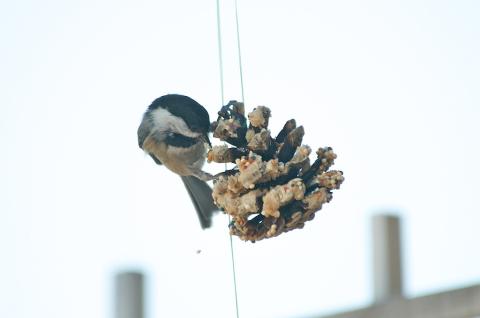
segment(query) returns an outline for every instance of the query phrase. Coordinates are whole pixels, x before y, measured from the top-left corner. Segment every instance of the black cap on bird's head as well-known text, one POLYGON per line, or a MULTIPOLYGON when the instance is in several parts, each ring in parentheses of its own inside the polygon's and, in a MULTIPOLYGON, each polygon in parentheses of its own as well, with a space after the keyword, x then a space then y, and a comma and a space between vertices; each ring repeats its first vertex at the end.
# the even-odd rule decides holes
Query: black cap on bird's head
POLYGON ((190 97, 176 94, 169 94, 160 97, 153 101, 147 110, 151 111, 159 108, 163 108, 169 111, 173 115, 182 118, 190 130, 197 132, 204 134, 208 134, 210 127, 210 121, 208 112, 204 107, 190 97))

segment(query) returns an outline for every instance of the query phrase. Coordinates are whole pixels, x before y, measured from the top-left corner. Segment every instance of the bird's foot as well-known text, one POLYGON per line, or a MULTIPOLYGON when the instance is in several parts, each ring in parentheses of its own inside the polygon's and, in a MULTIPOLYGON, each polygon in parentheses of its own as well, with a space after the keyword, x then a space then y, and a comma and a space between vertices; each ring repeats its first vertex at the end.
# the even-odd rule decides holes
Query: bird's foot
POLYGON ((195 172, 194 176, 199 179, 203 181, 209 181, 214 179, 215 177, 209 173, 205 172, 201 170, 200 170, 196 172, 195 172))

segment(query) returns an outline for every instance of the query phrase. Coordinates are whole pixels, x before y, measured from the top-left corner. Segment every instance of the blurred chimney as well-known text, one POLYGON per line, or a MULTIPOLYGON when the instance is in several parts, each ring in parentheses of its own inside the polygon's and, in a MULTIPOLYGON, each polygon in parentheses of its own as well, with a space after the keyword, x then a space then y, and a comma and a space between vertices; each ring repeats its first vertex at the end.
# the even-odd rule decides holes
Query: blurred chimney
POLYGON ((399 217, 391 215, 375 215, 372 220, 373 250, 373 271, 374 303, 383 303, 393 299, 403 297, 403 280, 400 235, 400 221, 399 217))
POLYGON ((120 272, 115 277, 115 318, 144 318, 144 275, 139 272, 120 272))

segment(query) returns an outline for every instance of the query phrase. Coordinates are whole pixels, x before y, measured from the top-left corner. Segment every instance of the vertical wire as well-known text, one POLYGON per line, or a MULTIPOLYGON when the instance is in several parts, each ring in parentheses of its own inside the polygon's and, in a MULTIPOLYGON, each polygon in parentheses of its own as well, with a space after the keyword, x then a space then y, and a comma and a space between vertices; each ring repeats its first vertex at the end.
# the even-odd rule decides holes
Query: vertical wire
POLYGON ((238 56, 239 66, 240 82, 241 88, 242 102, 245 103, 244 89, 243 72, 242 62, 241 49, 240 40, 239 21, 238 8, 237 4, 237 0, 234 0, 235 8, 236 29, 237 41, 237 46, 238 56))
MULTIPOLYGON (((236 317, 239 318, 239 311, 238 296, 237 289, 236 270, 235 263, 234 250, 233 239, 232 234, 229 233, 230 248, 231 254, 232 269, 233 275, 234 290, 235 300, 236 317)), ((229 214, 228 221, 229 225, 228 228, 229 228, 231 221, 231 217, 229 214)))
POLYGON ((221 99, 221 105, 223 106, 225 102, 224 99, 224 92, 223 61, 222 43, 221 30, 220 9, 220 5, 219 0, 216 0, 217 26, 217 35, 218 47, 219 67, 220 77, 221 99))
MULTIPOLYGON (((241 54, 240 39, 239 24, 238 11, 237 0, 234 0, 235 8, 236 31, 237 37, 237 46, 239 62, 239 66, 240 80, 241 90, 242 102, 245 103, 244 93, 243 76, 242 61, 241 54)), ((237 293, 236 273, 235 264, 234 253, 232 233, 230 235, 231 257, 232 261, 233 275, 235 290, 236 311, 237 318, 239 318, 238 296, 237 293)), ((229 226, 231 221, 231 217, 229 215, 229 226)), ((228 167, 225 163, 225 169, 228 167)))
MULTIPOLYGON (((219 0, 216 0, 217 20, 217 36, 218 44, 219 64, 220 78, 221 98, 222 106, 225 104, 224 99, 224 93, 223 60, 222 44, 221 35, 221 28, 220 11, 220 7, 219 0)), ((232 267, 235 303, 236 317, 239 318, 239 308, 238 299, 237 284, 236 273, 234 252, 234 248, 232 234, 229 234, 230 252, 232 267)), ((229 214, 228 219, 228 227, 231 222, 231 217, 229 214)), ((243 83, 242 85, 242 100, 243 98, 243 83)), ((225 162, 225 170, 227 170, 227 165, 225 162)), ((238 20, 237 22, 237 32, 238 30, 238 20)))

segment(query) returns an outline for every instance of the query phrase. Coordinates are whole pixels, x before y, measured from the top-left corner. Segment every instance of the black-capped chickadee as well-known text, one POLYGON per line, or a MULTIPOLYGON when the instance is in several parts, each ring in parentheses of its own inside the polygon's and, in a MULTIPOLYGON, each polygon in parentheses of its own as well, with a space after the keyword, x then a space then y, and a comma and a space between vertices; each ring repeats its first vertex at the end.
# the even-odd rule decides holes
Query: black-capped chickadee
POLYGON ((212 180, 212 176, 202 170, 210 141, 208 137, 210 126, 209 114, 204 107, 190 97, 174 94, 170 94, 155 99, 145 113, 138 129, 138 141, 139 147, 149 154, 156 163, 164 166, 180 176, 189 194, 197 213, 203 229, 210 227, 213 212, 219 209, 213 203, 211 187, 204 181, 212 180))

